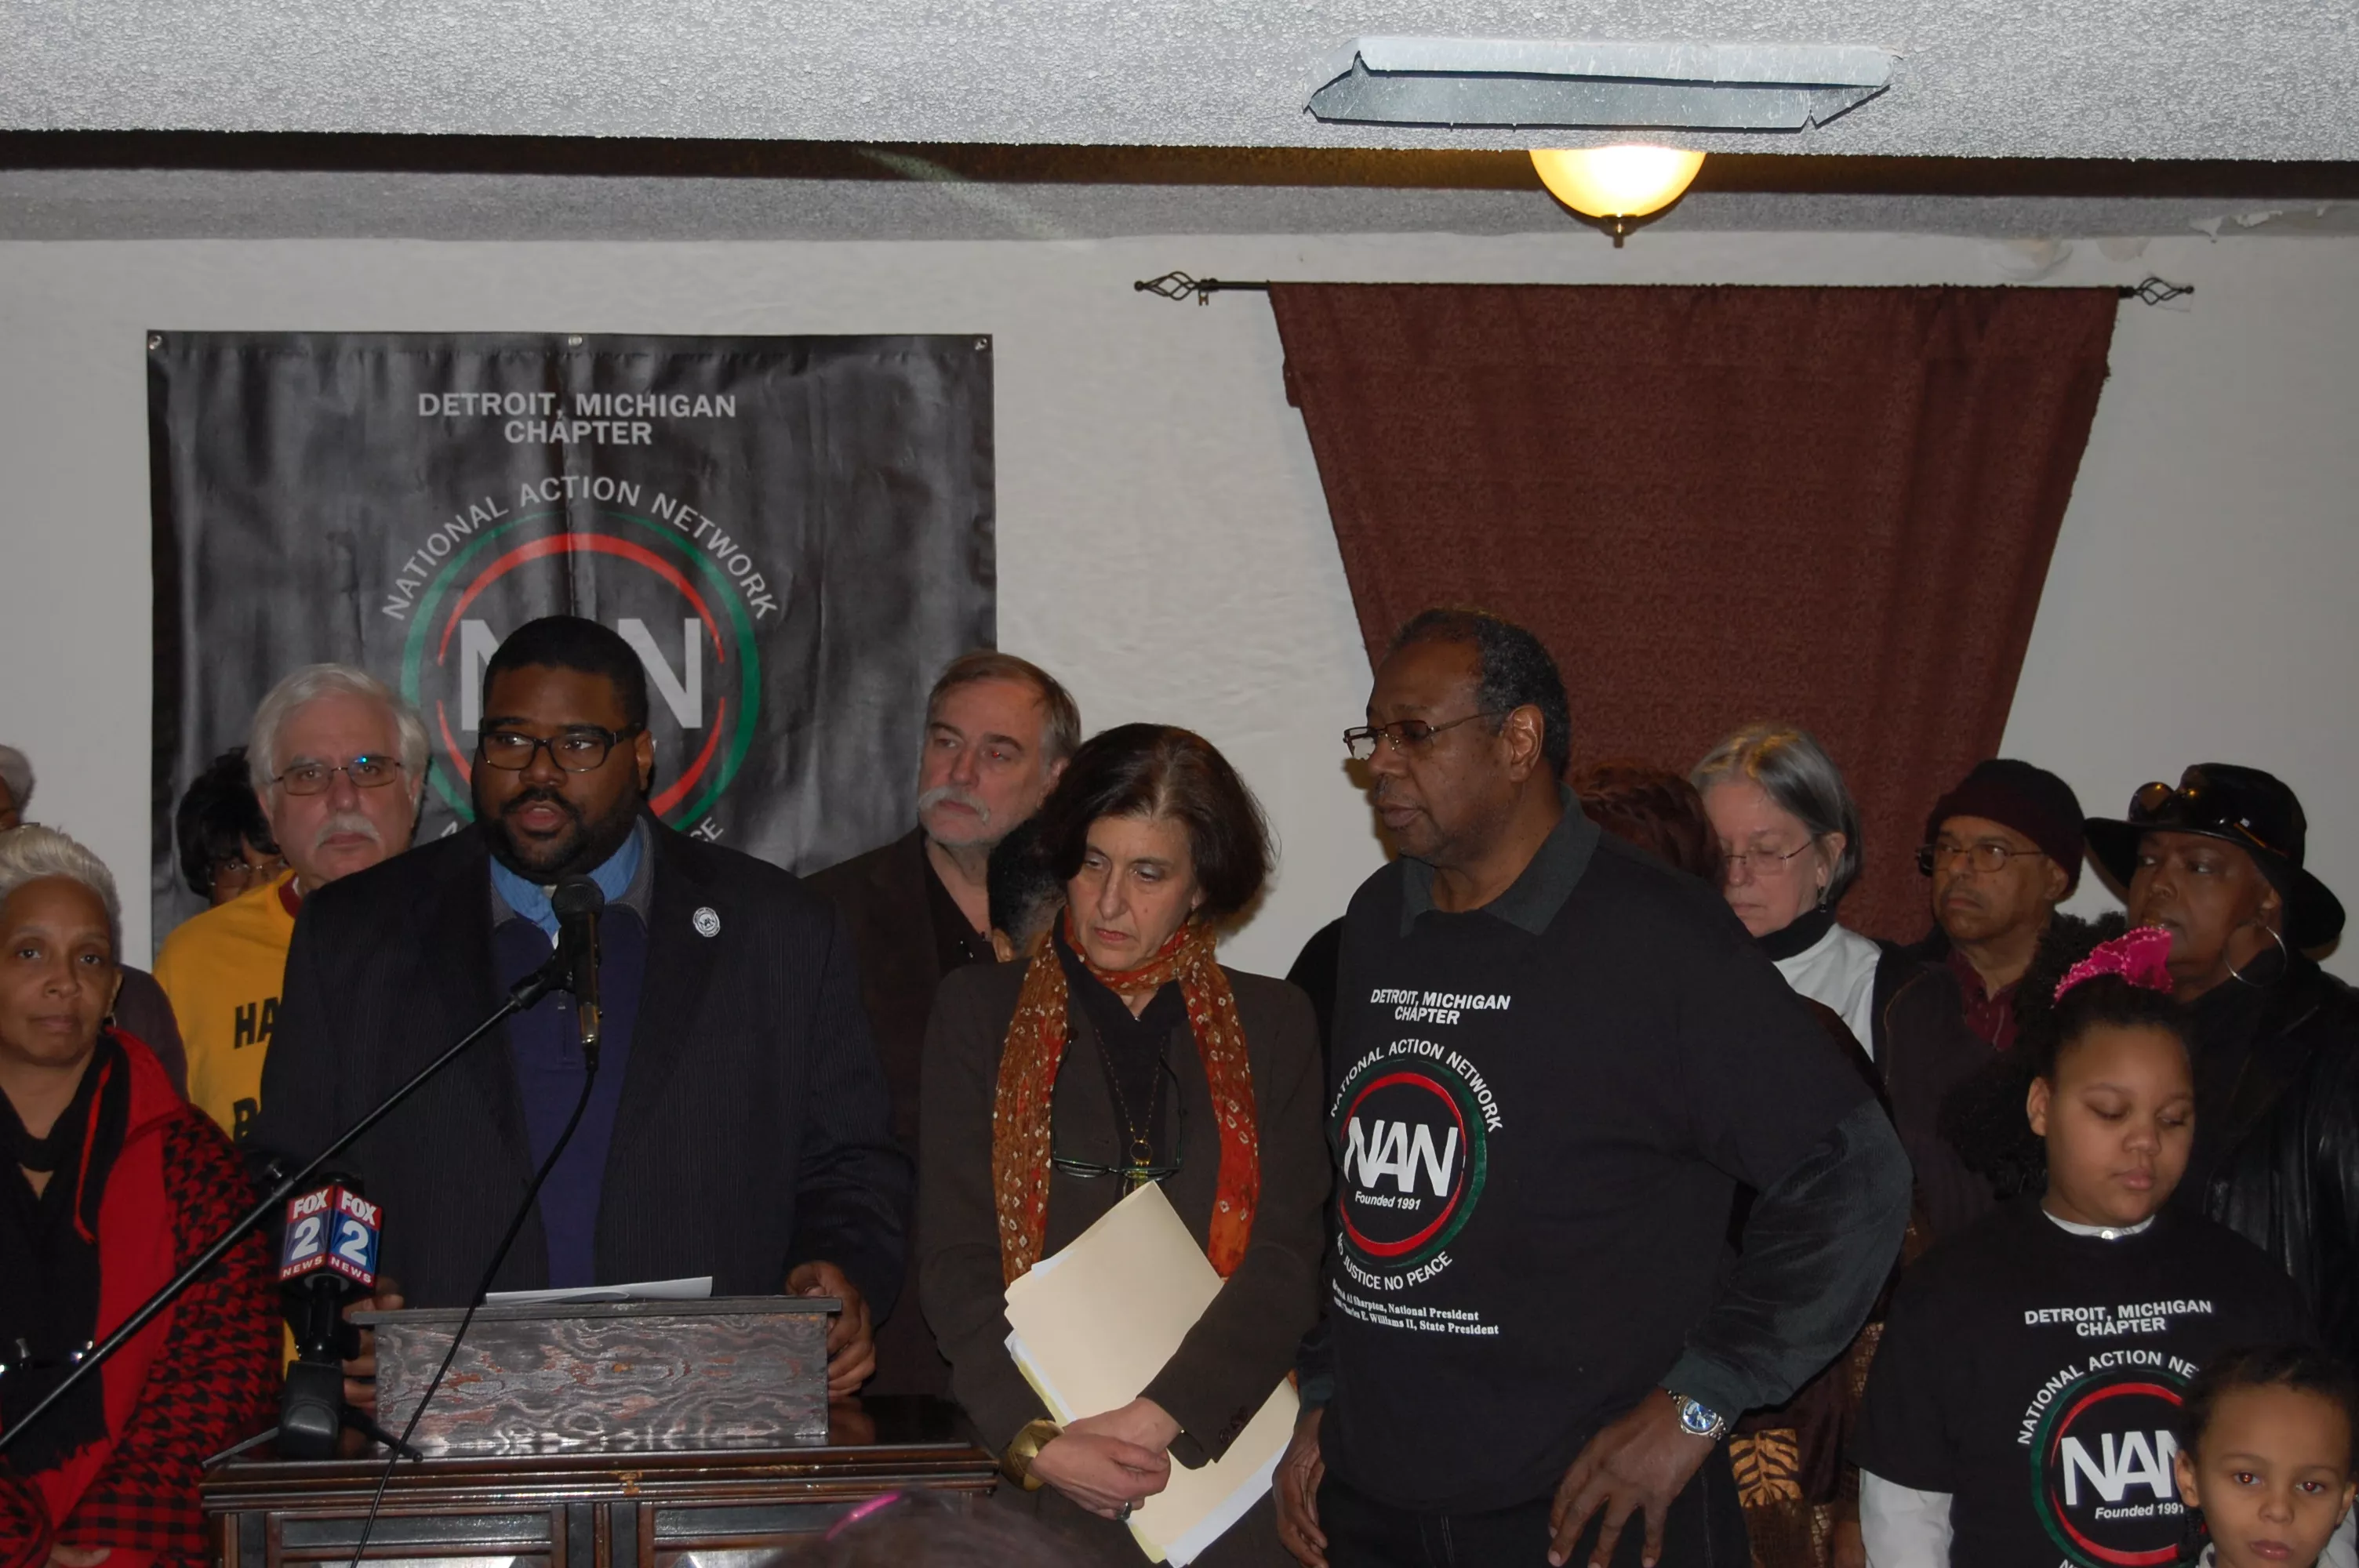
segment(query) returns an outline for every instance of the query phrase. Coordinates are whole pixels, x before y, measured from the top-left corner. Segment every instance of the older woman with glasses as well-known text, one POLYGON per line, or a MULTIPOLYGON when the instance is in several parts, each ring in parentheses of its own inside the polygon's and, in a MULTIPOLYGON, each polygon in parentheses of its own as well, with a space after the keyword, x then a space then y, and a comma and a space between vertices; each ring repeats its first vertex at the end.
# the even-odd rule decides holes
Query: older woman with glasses
POLYGON ((119 1568, 202 1563, 208 1556, 196 1491, 201 1460, 255 1431, 266 1421, 279 1336, 263 1241, 252 1237, 112 1359, 29 1422, 82 1356, 235 1218, 247 1201, 247 1179, 226 1138, 177 1093, 143 1042, 106 1022, 118 987, 119 912, 114 880, 96 857, 60 832, 30 826, 0 836, 0 1433, 10 1437, 0 1478, 0 1562, 84 1568, 108 1558, 119 1568))
POLYGON ((219 907, 257 886, 273 881, 288 868, 277 847, 253 786, 245 746, 224 752, 190 783, 175 809, 175 839, 185 884, 210 907, 219 907))
POLYGON ((1839 769, 1809 730, 1765 722, 1736 730, 1708 753, 1690 773, 1723 853, 1723 891, 1732 909, 1796 991, 1833 1010, 1872 1057, 1881 1057, 1884 1033, 1878 1003, 1919 967, 1838 923, 1835 909, 1860 873, 1862 852, 1858 812, 1839 769))
MULTIPOLYGON (((1167 1484, 1172 1462, 1196 1466, 1219 1456, 1291 1368, 1299 1340, 1316 1319, 1328 1177, 1317 1038, 1309 1000, 1283 982, 1225 969, 1213 957, 1217 927, 1259 896, 1269 857, 1261 811, 1226 761, 1202 738, 1177 728, 1136 723, 1107 731, 1082 746, 1038 814, 1040 851, 1062 883, 1063 901, 1048 944, 1026 963, 960 969, 945 979, 928 1032, 921 1104, 919 1287, 924 1313, 951 1368, 951 1390, 1009 1475, 999 1498, 1038 1515, 1108 1563, 1136 1563, 1138 1550, 1119 1520, 1167 1484), (1003 1290, 1145 1183, 1158 1183, 1225 1282, 1175 1355, 1131 1403, 1059 1427, 1008 1352, 1003 1290)), ((1266 1497, 1198 1561, 1288 1563, 1266 1497)))

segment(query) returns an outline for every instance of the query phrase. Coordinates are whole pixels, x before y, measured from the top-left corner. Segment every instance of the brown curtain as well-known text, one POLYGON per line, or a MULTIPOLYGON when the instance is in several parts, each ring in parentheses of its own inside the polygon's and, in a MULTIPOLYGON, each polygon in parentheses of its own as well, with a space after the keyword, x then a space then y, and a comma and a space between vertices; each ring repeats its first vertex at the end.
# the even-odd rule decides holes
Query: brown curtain
POLYGON ((2104 383, 2116 301, 2111 290, 1289 285, 1271 288, 1290 395, 1305 419, 1372 662, 1401 622, 1430 604, 1479 604, 1534 628, 1556 653, 1572 697, 1574 762, 1629 756, 1685 771, 1727 731, 1754 719, 1788 719, 1815 731, 1844 771, 1863 811, 1865 870, 1843 917, 1874 935, 1915 938, 1930 923, 1912 855, 1933 799, 1999 743, 2058 530, 2104 383))

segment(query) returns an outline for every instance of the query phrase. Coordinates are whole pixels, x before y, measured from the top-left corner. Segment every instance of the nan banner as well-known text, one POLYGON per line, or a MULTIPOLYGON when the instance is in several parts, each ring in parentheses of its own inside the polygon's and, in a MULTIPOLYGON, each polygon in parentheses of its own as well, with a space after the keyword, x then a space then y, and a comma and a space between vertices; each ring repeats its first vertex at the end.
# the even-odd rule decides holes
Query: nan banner
POLYGON ((330 659, 362 665, 419 705, 432 740, 421 840, 470 820, 470 771, 483 665, 506 633, 538 614, 571 611, 617 629, 647 666, 658 761, 653 806, 667 823, 799 871, 811 871, 903 833, 914 816, 916 749, 929 677, 951 655, 995 642, 991 341, 973 336, 758 338, 152 333, 148 355, 156 610, 152 892, 157 939, 201 906, 179 881, 171 839, 171 810, 194 773, 245 737, 255 705, 277 679, 299 665, 330 659))

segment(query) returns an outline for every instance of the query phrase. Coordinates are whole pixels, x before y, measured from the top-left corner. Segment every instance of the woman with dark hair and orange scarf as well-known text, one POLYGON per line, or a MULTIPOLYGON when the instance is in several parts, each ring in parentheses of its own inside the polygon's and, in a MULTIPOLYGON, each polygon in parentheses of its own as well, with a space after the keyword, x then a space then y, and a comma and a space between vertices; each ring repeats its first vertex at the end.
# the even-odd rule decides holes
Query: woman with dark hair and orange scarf
MULTIPOLYGON (((1218 1458, 1291 1368, 1299 1340, 1316 1319, 1330 1165, 1322 1130, 1318 1039, 1308 998, 1283 981, 1227 970, 1215 961, 1216 928, 1259 896, 1268 867, 1267 830, 1251 794, 1209 742, 1178 728, 1129 724, 1082 745, 1039 813, 1041 851, 1064 886, 1066 902, 1049 942, 1029 962, 957 970, 943 982, 926 1041, 921 1110, 919 1289, 924 1312, 951 1368, 951 1390, 1009 1476, 998 1495, 1117 1563, 1141 1560, 1122 1519, 1167 1484, 1172 1462, 1192 1466, 1218 1458), (1158 1182, 1225 1283, 1177 1352, 1135 1401, 1059 1428, 1008 1353, 1004 1289, 1146 1182, 1158 1182)), ((1197 1561, 1288 1563, 1266 1497, 1197 1561)))

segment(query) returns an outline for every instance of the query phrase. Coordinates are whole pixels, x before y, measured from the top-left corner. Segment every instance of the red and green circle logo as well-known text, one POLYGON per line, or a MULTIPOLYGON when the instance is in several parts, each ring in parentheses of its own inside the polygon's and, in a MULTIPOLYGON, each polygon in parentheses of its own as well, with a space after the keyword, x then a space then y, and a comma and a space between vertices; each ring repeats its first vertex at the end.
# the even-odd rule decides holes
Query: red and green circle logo
POLYGON ((2156 1568, 2179 1561, 2187 1512, 2177 1494, 2172 1460, 2178 1450, 2174 1430, 2185 1387, 2182 1379, 2157 1365, 2102 1368, 2081 1376, 2053 1400, 2036 1432, 2029 1456, 2035 1506, 2048 1536, 2071 1562, 2090 1568, 2156 1568))
POLYGON ((1332 1133, 1341 1171, 1337 1204, 1342 1240, 1367 1267, 1411 1270, 1434 1258, 1462 1231, 1480 1200, 1487 1172, 1486 1123, 1471 1085, 1442 1061, 1421 1056, 1393 1056, 1368 1063, 1352 1076, 1337 1097, 1332 1133))
POLYGON ((638 654, 649 678, 649 728, 657 737, 658 768, 650 807, 668 825, 687 830, 701 821, 734 780, 751 746, 760 709, 761 672, 753 623, 742 594, 721 566, 672 529, 631 512, 600 508, 588 527, 568 526, 564 512, 554 508, 521 514, 479 532, 447 559, 418 597, 403 654, 400 687, 422 713, 441 763, 431 774, 438 795, 462 821, 473 817, 470 789, 484 665, 502 639, 524 622, 570 603, 618 632, 638 654))

